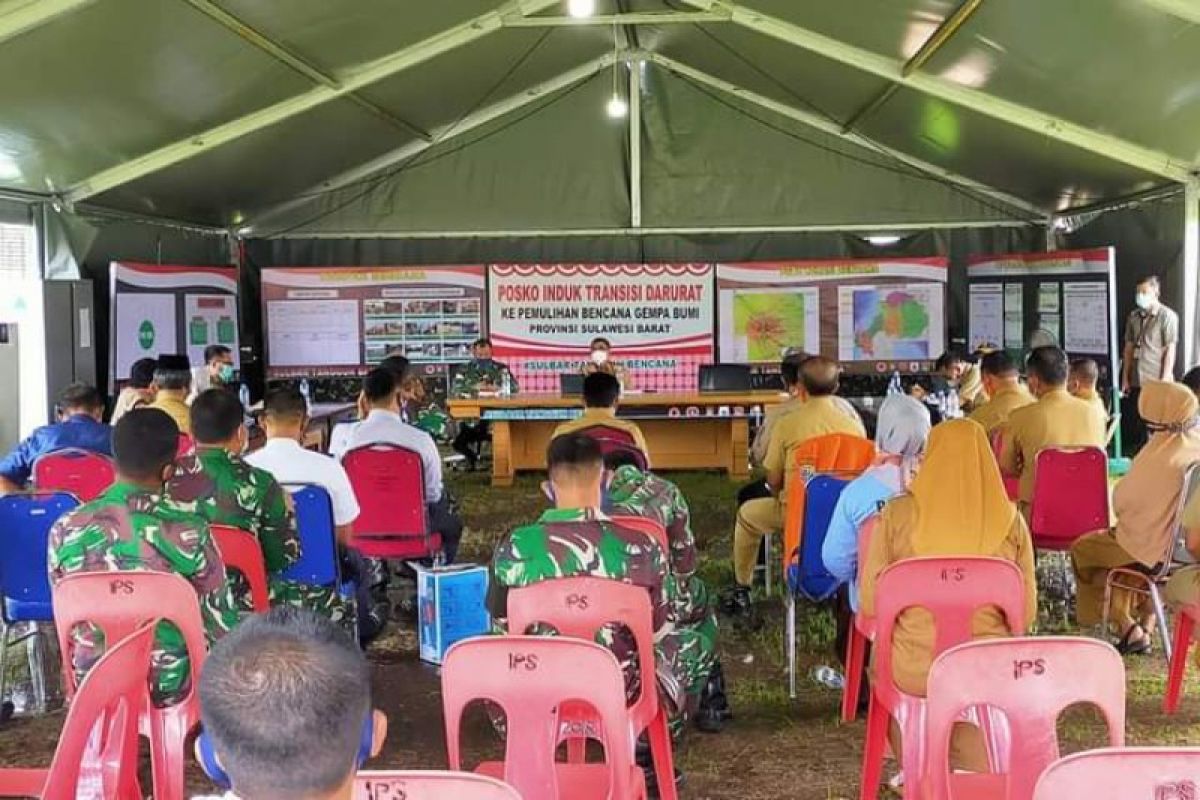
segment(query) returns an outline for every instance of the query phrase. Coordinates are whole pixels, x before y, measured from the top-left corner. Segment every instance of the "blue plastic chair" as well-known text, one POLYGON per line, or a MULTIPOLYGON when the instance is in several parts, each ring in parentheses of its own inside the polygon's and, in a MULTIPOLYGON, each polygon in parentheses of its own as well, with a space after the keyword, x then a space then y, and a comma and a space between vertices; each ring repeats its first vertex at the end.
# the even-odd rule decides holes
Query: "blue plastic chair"
POLYGON ((821 602, 833 596, 838 586, 838 580, 827 571, 822 558, 822 548, 835 507, 849 480, 826 474, 819 474, 812 477, 806 485, 804 515, 800 547, 796 561, 789 566, 787 573, 787 641, 789 672, 789 689, 791 697, 796 697, 796 596, 800 595, 814 602, 821 602))
MULTIPOLYGON (((8 647, 40 635, 38 623, 54 621, 52 598, 48 570, 48 539, 51 528, 59 518, 80 505, 75 495, 64 492, 31 492, 6 495, 0 498, 0 603, 0 701, 5 697, 8 647), (9 629, 17 623, 31 623, 30 631, 10 641, 9 629)), ((30 649, 30 672, 40 709, 45 707, 45 685, 39 657, 30 649)))
POLYGON ((337 551, 336 530, 331 497, 324 487, 313 484, 284 483, 292 498, 301 546, 301 558, 278 576, 286 580, 307 585, 320 586, 340 586, 340 569, 337 551))

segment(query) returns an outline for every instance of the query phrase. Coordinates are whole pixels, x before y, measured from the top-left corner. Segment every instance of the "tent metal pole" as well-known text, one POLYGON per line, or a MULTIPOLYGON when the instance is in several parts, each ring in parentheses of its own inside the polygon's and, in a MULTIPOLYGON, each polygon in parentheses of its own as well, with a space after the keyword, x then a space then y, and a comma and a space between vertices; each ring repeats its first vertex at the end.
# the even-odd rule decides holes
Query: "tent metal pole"
POLYGON ((0 3, 0 43, 13 38, 47 23, 60 16, 74 11, 90 4, 94 0, 6 0, 0 3))
POLYGON ((655 26, 669 24, 701 24, 730 22, 730 14, 715 12, 634 12, 620 14, 598 15, 582 18, 555 16, 523 16, 513 15, 505 18, 504 26, 514 28, 571 27, 645 25, 655 26))
POLYGON ((699 10, 729 12, 734 23, 766 36, 785 42, 912 89, 1025 129, 1142 170, 1181 182, 1187 179, 1191 166, 1178 158, 999 97, 944 78, 919 71, 904 75, 902 61, 867 50, 728 0, 682 0, 688 5, 699 10))
POLYGON ((1200 195, 1200 178, 1194 177, 1185 183, 1184 222, 1183 275, 1184 298, 1183 319, 1183 356, 1185 368, 1190 368, 1195 362, 1196 349, 1197 313, 1200 298, 1196 297, 1200 284, 1200 195))
POLYGON ((630 184, 631 228, 642 228, 642 178, 641 93, 641 71, 645 62, 634 61, 627 64, 629 72, 629 103, 630 107, 629 124, 630 184))

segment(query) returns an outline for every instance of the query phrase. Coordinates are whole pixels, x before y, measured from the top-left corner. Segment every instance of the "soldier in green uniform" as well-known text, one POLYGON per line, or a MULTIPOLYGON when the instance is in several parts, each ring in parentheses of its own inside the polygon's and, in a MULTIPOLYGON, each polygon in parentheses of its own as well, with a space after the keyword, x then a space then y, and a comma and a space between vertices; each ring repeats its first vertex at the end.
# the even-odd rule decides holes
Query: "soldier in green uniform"
MULTIPOLYGON (((504 391, 510 394, 518 393, 519 387, 516 379, 505 364, 492 360, 492 342, 486 338, 481 338, 472 345, 473 360, 455 370, 450 391, 451 398, 464 398, 476 396, 481 392, 493 392, 504 391)), ((479 457, 479 446, 490 437, 489 427, 484 420, 469 422, 464 420, 459 423, 458 433, 452 444, 454 450, 465 457, 470 468, 474 469, 479 457)))
MULTIPOLYGON (((223 565, 204 519, 177 506, 163 495, 164 482, 170 477, 177 446, 178 428, 169 416, 157 409, 136 409, 124 415, 114 430, 113 441, 118 479, 102 496, 59 519, 49 534, 49 575, 53 584, 73 573, 148 570, 179 574, 195 587, 207 636, 210 643, 236 626, 240 618, 223 565)), ((189 691, 190 663, 182 635, 174 625, 160 622, 153 651, 151 691, 154 702, 161 706, 180 701, 189 691)), ((80 679, 103 653, 103 633, 91 626, 79 626, 74 632, 73 665, 80 679)))
MULTIPOLYGON (((243 409, 236 395, 223 389, 214 389, 199 394, 191 408, 192 433, 197 445, 195 455, 179 459, 174 476, 168 485, 168 494, 177 503, 195 512, 212 524, 230 525, 252 533, 261 545, 269 583, 271 605, 288 604, 312 609, 353 630, 356 620, 353 602, 344 598, 332 587, 311 586, 281 579, 278 574, 300 560, 301 544, 289 496, 269 472, 251 466, 241 458, 247 436, 243 423, 243 409)), ((236 573, 231 580, 238 603, 248 612, 252 607, 247 582, 236 573)))
POLYGON ((701 731, 716 733, 720 731, 725 720, 732 717, 726 696, 723 672, 716 653, 718 623, 707 585, 696 573, 698 558, 694 535, 690 525, 690 509, 684 496, 675 484, 649 472, 642 472, 627 453, 615 452, 606 457, 606 467, 610 470, 605 509, 609 514, 644 517, 660 523, 667 532, 669 548, 668 558, 675 591, 673 600, 676 638, 678 645, 677 661, 686 694, 688 711, 701 731))

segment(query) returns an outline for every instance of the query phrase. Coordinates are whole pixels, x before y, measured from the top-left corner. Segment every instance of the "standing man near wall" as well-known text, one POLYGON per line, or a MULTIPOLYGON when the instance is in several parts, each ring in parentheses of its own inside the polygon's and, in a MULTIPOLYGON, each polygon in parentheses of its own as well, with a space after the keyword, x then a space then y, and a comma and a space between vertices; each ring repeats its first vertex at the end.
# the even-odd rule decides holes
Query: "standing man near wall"
POLYGON ((1122 442, 1126 453, 1133 454, 1144 444, 1146 436, 1145 426, 1138 413, 1138 399, 1142 386, 1149 382, 1161 381, 1174 382, 1174 369, 1179 331, 1179 319, 1177 313, 1160 302, 1160 282, 1156 275, 1144 277, 1137 285, 1136 308, 1128 318, 1125 330, 1121 387, 1124 400, 1122 411, 1122 442))

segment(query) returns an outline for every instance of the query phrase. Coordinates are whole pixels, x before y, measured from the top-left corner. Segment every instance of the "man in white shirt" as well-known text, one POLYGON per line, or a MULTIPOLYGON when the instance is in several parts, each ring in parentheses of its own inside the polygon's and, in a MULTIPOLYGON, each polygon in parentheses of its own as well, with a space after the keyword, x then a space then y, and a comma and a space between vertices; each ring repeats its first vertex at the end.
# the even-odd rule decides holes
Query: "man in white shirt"
POLYGON ((441 456, 430 434, 402 421, 400 414, 400 404, 395 375, 385 368, 376 368, 369 372, 363 382, 363 396, 368 412, 366 417, 352 428, 346 441, 346 449, 342 456, 356 448, 374 444, 392 444, 414 451, 420 456, 424 474, 425 498, 431 529, 441 535, 446 562, 452 563, 456 554, 463 527, 453 508, 444 486, 441 456))

